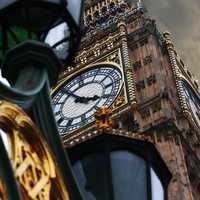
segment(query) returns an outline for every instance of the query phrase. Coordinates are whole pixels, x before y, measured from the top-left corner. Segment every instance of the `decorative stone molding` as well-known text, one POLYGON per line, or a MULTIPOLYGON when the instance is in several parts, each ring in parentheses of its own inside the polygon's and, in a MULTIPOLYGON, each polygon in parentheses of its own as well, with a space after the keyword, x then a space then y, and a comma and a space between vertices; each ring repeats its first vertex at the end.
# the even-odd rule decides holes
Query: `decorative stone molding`
POLYGON ((65 141, 65 144, 66 148, 70 148, 74 146, 87 141, 91 139, 99 136, 105 134, 120 136, 132 139, 134 139, 149 142, 153 143, 153 140, 152 135, 145 133, 139 133, 127 131, 121 129, 105 128, 107 129, 103 129, 91 131, 85 132, 75 137, 65 141))
POLYGON ((176 86, 177 86, 177 88, 179 99, 181 105, 185 110, 185 106, 186 106, 182 98, 181 98, 183 90, 183 89, 180 78, 181 75, 179 70, 176 58, 177 53, 176 53, 173 43, 171 39, 171 33, 167 32, 164 32, 163 35, 164 39, 164 43, 166 46, 168 54, 171 67, 174 77, 176 86))
POLYGON ((169 32, 165 32, 163 35, 164 39, 164 43, 166 46, 168 54, 171 67, 173 73, 176 86, 178 94, 178 97, 183 115, 198 132, 199 128, 200 127, 197 127, 196 123, 195 123, 190 110, 187 104, 186 95, 185 97, 184 89, 182 83, 182 81, 186 81, 196 93, 198 97, 199 96, 200 98, 200 95, 193 82, 192 77, 188 77, 187 73, 186 75, 185 73, 185 69, 182 71, 177 59, 177 53, 175 49, 171 38, 171 34, 169 32))
POLYGON ((122 41, 122 56, 124 61, 124 65, 126 77, 127 79, 128 91, 130 103, 134 106, 135 106, 136 102, 136 92, 135 88, 136 88, 134 80, 134 72, 131 66, 131 62, 129 56, 127 40, 126 33, 125 24, 120 24, 120 28, 119 26, 121 32, 120 33, 122 41))

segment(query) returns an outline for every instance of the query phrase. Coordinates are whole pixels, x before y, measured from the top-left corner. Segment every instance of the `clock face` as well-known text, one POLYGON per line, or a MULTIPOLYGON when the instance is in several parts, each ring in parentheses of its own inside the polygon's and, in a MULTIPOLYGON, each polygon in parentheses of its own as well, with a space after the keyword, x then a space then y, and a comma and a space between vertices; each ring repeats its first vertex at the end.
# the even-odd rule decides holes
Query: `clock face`
POLYGON ((186 81, 182 81, 183 88, 186 99, 187 104, 193 116, 194 120, 198 127, 200 127, 200 101, 199 99, 191 87, 186 81))
POLYGON ((115 66, 107 65, 99 65, 81 73, 73 77, 68 81, 64 82, 53 94, 53 107, 55 116, 60 134, 63 134, 77 129, 93 121, 94 121, 94 114, 100 107, 105 106, 109 107, 113 102, 118 95, 120 91, 122 83, 122 76, 120 71, 115 66))

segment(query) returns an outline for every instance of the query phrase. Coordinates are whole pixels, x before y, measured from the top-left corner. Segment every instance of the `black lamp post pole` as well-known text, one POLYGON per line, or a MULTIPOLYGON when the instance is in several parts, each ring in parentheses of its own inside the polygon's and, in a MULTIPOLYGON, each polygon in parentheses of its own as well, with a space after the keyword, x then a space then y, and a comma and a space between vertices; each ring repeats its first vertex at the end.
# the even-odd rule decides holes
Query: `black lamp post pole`
POLYGON ((5 147, 1 135, 0 137, 0 172, 0 176, 2 179, 4 185, 6 189, 6 193, 5 195, 7 196, 8 200, 21 200, 21 197, 15 176, 13 172, 12 166, 9 158, 5 147))
POLYGON ((60 169, 65 184, 69 190, 72 199, 77 200, 82 199, 80 191, 74 177, 68 157, 65 151, 58 132, 57 127, 52 109, 50 95, 50 85, 54 84, 58 73, 58 69, 59 63, 56 56, 50 48, 46 45, 42 43, 29 41, 24 43, 9 51, 6 56, 5 61, 3 64, 2 73, 5 78, 14 85, 10 88, 0 83, 0 98, 5 99, 18 105, 24 109, 32 118, 41 130, 45 137, 49 146, 55 157, 55 160, 59 169, 60 169))
MULTIPOLYGON (((62 66, 61 60, 68 64, 72 59, 79 40, 79 34, 78 29, 80 21, 81 11, 83 1, 68 0, 32 0, 28 1, 24 0, 7 0, 0 3, 0 62, 2 70, 2 75, 12 84, 9 88, 0 82, 0 98, 16 104, 22 108, 33 120, 41 130, 50 148, 54 155, 54 159, 61 173, 64 182, 70 194, 70 199, 75 200, 83 199, 80 191, 73 174, 67 153, 64 148, 58 132, 52 109, 50 95, 50 89, 57 81, 59 72, 62 66), (63 31, 70 35, 60 34, 63 37, 59 39, 52 44, 51 38, 54 39, 51 34, 57 31, 60 33, 63 31), (46 38, 50 39, 49 43, 53 50, 47 45, 42 42, 27 41, 27 39, 34 39, 46 42, 46 38), (59 53, 61 47, 69 47, 59 53), (60 26, 64 26, 63 30, 59 30, 60 26), (58 55, 66 56, 57 58, 58 55), (3 55, 6 58, 2 59, 3 55)), ((3 165, 0 157, 0 163, 1 167, 8 171, 3 174, 7 174, 6 180, 10 184, 10 188, 15 187, 16 196, 13 198, 12 193, 8 200, 18 200, 17 192, 19 195, 17 184, 13 180, 13 174, 11 165, 9 162, 7 152, 1 140, 0 142, 0 151, 6 153, 7 161, 3 165), (7 165, 11 167, 6 168, 7 165)))

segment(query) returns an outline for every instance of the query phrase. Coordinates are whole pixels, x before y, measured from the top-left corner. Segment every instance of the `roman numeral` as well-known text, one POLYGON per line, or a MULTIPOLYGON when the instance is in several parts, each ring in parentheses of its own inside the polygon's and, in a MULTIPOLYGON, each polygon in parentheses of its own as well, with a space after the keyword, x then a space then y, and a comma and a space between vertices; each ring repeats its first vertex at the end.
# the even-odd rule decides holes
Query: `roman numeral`
POLYGON ((94 75, 94 77, 92 81, 93 82, 97 75, 100 69, 100 67, 98 70, 94 71, 93 77, 94 75))
POLYGON ((81 117, 81 121, 84 121, 86 119, 86 115, 84 114, 82 114, 81 117))
POLYGON ((112 97, 115 95, 113 94, 105 94, 101 97, 103 98, 107 98, 112 97))
POLYGON ((61 124, 62 123, 64 119, 62 118, 61 118, 56 122, 59 124, 61 124))
POLYGON ((104 87, 107 88, 113 85, 113 82, 109 83, 109 84, 104 87))
POLYGON ((79 79, 79 86, 80 86, 84 85, 84 81, 82 76, 80 76, 79 79))
POLYGON ((54 113, 55 116, 60 115, 60 112, 58 111, 54 113))
POLYGON ((64 103, 62 102, 58 102, 54 105, 57 106, 55 105, 60 105, 64 103))
POLYGON ((98 110, 99 108, 96 104, 94 107, 95 110, 98 110))
POLYGON ((66 126, 71 126, 71 125, 73 121, 73 119, 70 119, 67 124, 66 126))
POLYGON ((64 134, 65 133, 65 129, 61 128, 59 128, 59 132, 60 134, 64 134))

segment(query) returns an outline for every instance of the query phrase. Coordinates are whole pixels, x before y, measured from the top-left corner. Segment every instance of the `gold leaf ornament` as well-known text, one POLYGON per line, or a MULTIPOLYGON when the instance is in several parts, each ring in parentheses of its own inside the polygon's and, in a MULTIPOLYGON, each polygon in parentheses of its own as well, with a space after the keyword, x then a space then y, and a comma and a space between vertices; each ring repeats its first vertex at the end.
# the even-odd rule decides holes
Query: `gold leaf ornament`
MULTIPOLYGON (((15 105, 5 101, 0 101, 0 127, 6 135, 7 139, 8 147, 7 147, 9 156, 11 160, 17 181, 19 182, 21 192, 23 199, 32 200, 45 200, 56 199, 57 194, 55 193, 59 192, 59 199, 65 200, 69 199, 68 193, 64 185, 61 177, 58 170, 55 167, 55 162, 51 153, 48 148, 48 146, 44 139, 43 139, 39 130, 25 112, 22 111, 19 107, 15 105)), ((0 189, 1 192, 1 186, 0 189)), ((0 199, 1 200, 1 194, 0 199)))

